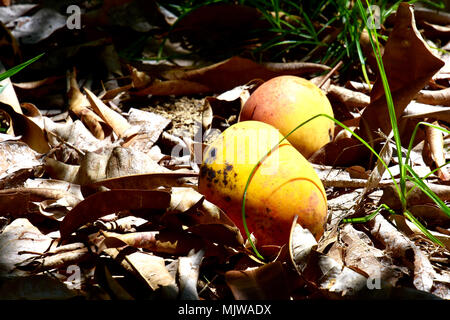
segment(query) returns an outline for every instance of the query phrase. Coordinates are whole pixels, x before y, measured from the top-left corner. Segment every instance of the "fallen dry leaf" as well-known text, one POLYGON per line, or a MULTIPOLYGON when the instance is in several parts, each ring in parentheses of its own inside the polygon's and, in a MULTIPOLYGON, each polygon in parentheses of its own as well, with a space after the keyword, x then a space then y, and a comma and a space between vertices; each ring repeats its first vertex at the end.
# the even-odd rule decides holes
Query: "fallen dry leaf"
POLYGON ((128 122, 124 117, 107 106, 96 96, 92 92, 86 88, 84 88, 87 95, 87 98, 96 114, 100 116, 114 131, 119 137, 123 137, 125 133, 131 126, 128 122))
MULTIPOLYGON (((115 147, 115 148, 103 150, 101 154, 93 152, 88 152, 80 159, 80 165, 69 165, 47 157, 44 162, 46 171, 52 178, 66 181, 83 185, 91 185, 99 181, 107 179, 127 176, 139 174, 164 173, 168 173, 172 171, 160 165, 143 153, 130 148, 115 147)), ((125 183, 137 178, 125 178, 121 181, 115 180, 109 183, 125 183)), ((144 179, 141 183, 145 185, 149 180, 144 179)))
MULTIPOLYGON (((2 88, 2 91, 0 93, 0 102, 10 106, 16 112, 20 114, 22 113, 19 100, 18 99, 10 78, 8 78, 1 81, 0 82, 0 88, 2 88)), ((0 61, 0 72, 2 72, 6 71, 2 63, 0 61)))
POLYGON ((440 39, 441 41, 450 40, 450 26, 439 25, 430 23, 426 21, 424 21, 420 24, 423 26, 424 30, 424 35, 429 39, 440 39))
POLYGON ((413 216, 425 222, 427 226, 431 227, 432 226, 446 227, 450 227, 450 218, 444 211, 433 204, 418 204, 416 205, 412 205, 409 209, 413 216))
POLYGON ((197 177, 198 173, 180 172, 165 172, 163 173, 157 173, 141 174, 121 176, 116 178, 112 178, 99 180, 88 185, 86 187, 95 189, 101 186, 105 186, 109 189, 155 189, 162 186, 167 187, 180 187, 188 184, 187 177, 197 177))
POLYGON ((179 298, 183 300, 199 300, 197 289, 197 283, 199 276, 200 271, 200 267, 204 254, 204 250, 200 250, 196 252, 193 250, 185 257, 178 257, 178 268, 180 288, 180 294, 179 298))
POLYGON ((105 123, 105 121, 98 115, 88 108, 90 105, 89 100, 81 92, 78 86, 76 79, 76 72, 75 68, 71 74, 70 73, 69 80, 70 86, 68 94, 69 104, 69 110, 73 112, 86 126, 96 138, 102 140, 111 133, 111 127, 105 123))
MULTIPOLYGON (((431 157, 434 161, 436 167, 442 166, 446 164, 446 160, 444 146, 443 132, 440 130, 433 127, 426 126, 425 128, 426 136, 426 140, 431 157)), ((447 165, 437 170, 437 174, 439 178, 443 181, 450 181, 450 173, 447 165)), ((437 121, 432 124, 439 126, 437 121)))
POLYGON ((0 180, 6 175, 10 174, 18 170, 26 168, 33 168, 41 163, 38 159, 38 153, 30 148, 29 146, 24 143, 20 141, 10 140, 0 141, 0 180))
POLYGON ((435 276, 435 272, 430 262, 423 252, 410 240, 405 235, 399 231, 380 214, 375 216, 375 218, 369 221, 367 225, 371 230, 371 234, 384 245, 385 250, 389 252, 392 258, 396 259, 409 269, 413 271, 414 285, 418 290, 429 292, 432 288, 435 276))
POLYGON ((110 135, 102 140, 96 139, 93 135, 80 120, 76 120, 73 122, 60 123, 52 121, 49 117, 43 117, 46 131, 51 134, 47 134, 50 145, 55 147, 63 144, 80 153, 88 151, 94 152, 105 148, 109 148, 113 146, 113 135, 110 135))
POLYGON ((445 88, 447 89, 437 90, 423 90, 419 91, 417 95, 415 96, 415 100, 418 102, 431 105, 435 105, 450 106, 450 88, 445 88))
POLYGON ((309 161, 316 164, 330 165, 333 166, 344 167, 353 165, 361 161, 358 161, 366 156, 365 162, 368 158, 366 147, 357 140, 349 137, 345 137, 338 140, 333 141, 328 143, 318 150, 308 158, 309 161))
POLYGON ((183 95, 198 94, 207 93, 211 91, 209 87, 205 85, 195 82, 181 79, 177 79, 178 80, 156 81, 148 86, 135 92, 131 91, 131 93, 140 96, 154 95, 154 96, 177 95, 183 95))
POLYGON ((95 193, 81 202, 70 211, 64 218, 60 225, 61 239, 66 239, 70 234, 81 226, 89 222, 93 222, 100 217, 105 215, 123 210, 150 209, 163 210, 168 207, 170 200, 170 193, 162 191, 136 190, 127 190, 120 189, 95 193))
POLYGON ((49 37, 54 32, 66 26, 66 17, 61 14, 57 11, 51 8, 42 8, 31 16, 27 17, 20 17, 15 20, 15 27, 12 31, 12 33, 17 40, 22 44, 35 44, 49 37))
POLYGON ((417 21, 421 22, 425 21, 429 23, 440 25, 449 25, 450 23, 450 15, 448 12, 435 10, 424 7, 418 7, 415 11, 415 16, 417 21))
POLYGON ((46 252, 42 254, 37 254, 21 263, 17 267, 20 269, 29 271, 35 273, 57 269, 65 268, 71 265, 77 265, 93 257, 92 252, 82 243, 71 243, 46 252))
POLYGON ((128 121, 132 126, 127 133, 127 137, 122 144, 123 147, 131 147, 135 150, 145 152, 145 153, 150 152, 151 149, 160 137, 164 130, 168 127, 171 122, 172 121, 160 115, 153 113, 131 108, 128 113, 128 121))
MULTIPOLYGON (((432 200, 424 193, 418 188, 414 187, 414 184, 407 182, 406 185, 406 189, 408 194, 407 201, 408 206, 410 206, 428 203, 432 203, 432 200), (415 188, 412 190, 410 189, 415 188)), ((383 194, 380 200, 380 203, 384 203, 389 207, 394 210, 398 210, 402 208, 400 200, 399 200, 397 191, 393 185, 383 188, 383 194)), ((428 183, 428 187, 443 201, 450 201, 450 186, 428 183)))
POLYGON ((224 61, 202 68, 188 71, 176 70, 170 71, 161 75, 168 80, 153 84, 148 87, 132 93, 139 96, 152 94, 153 95, 169 95, 174 94, 181 95, 203 93, 212 93, 223 92, 247 83, 255 79, 267 80, 276 76, 283 75, 300 75, 306 73, 310 73, 327 70, 330 68, 323 65, 311 63, 275 64, 259 64, 251 60, 239 57, 233 57, 224 61))
POLYGON ((255 268, 249 268, 245 270, 232 270, 225 273, 225 281, 230 288, 236 300, 284 300, 289 298, 289 284, 287 278, 286 271, 281 263, 282 262, 271 262, 255 268))
POLYGON ((22 135, 21 140, 25 142, 29 147, 36 151, 40 153, 47 153, 50 149, 43 129, 41 128, 34 122, 26 116, 21 113, 17 113, 11 106, 0 102, 0 110, 4 111, 11 117, 15 135, 22 135))
POLYGON ((39 203, 45 200, 58 200, 65 199, 67 206, 74 206, 81 200, 70 192, 62 190, 47 188, 13 188, 11 189, 0 190, 0 214, 4 215, 9 214, 18 217, 26 216, 31 213, 35 213, 39 212, 37 203, 39 203))
POLYGON ((144 252, 137 251, 127 255, 125 258, 141 277, 145 280, 148 285, 152 290, 156 290, 161 287, 170 287, 175 290, 177 289, 176 280, 170 274, 167 270, 165 266, 165 262, 163 258, 149 254, 144 252))
POLYGON ((340 238, 344 246, 343 261, 346 266, 350 267, 354 267, 365 272, 371 279, 376 279, 388 284, 391 286, 395 286, 397 282, 404 274, 399 267, 395 266, 389 256, 382 250, 375 247, 372 241, 365 233, 354 229, 351 224, 346 224, 340 232, 340 238))
MULTIPOLYGON (((399 118, 403 111, 409 103, 426 84, 431 78, 445 63, 433 54, 426 43, 421 36, 415 25, 414 15, 412 7, 406 3, 400 3, 397 13, 395 25, 388 39, 383 56, 383 62, 393 99, 397 118, 399 118)), ((367 141, 372 141, 376 135, 376 131, 380 130, 387 135, 391 129, 390 119, 387 110, 386 100, 382 83, 379 77, 373 87, 371 93, 371 100, 370 104, 364 111, 361 117, 360 135, 367 141)))
POLYGON ((130 73, 130 77, 134 88, 138 89, 138 90, 148 86, 151 82, 152 81, 151 77, 144 72, 140 71, 134 67, 130 65, 127 65, 128 69, 130 73))
POLYGON ((402 118, 417 118, 419 119, 430 118, 447 122, 450 122, 450 107, 437 106, 433 106, 428 104, 420 103, 413 100, 405 109, 402 118))
POLYGON ((346 106, 349 110, 353 110, 355 108, 361 109, 368 106, 370 102, 370 97, 364 93, 355 91, 342 87, 331 84, 327 91, 327 95, 331 96, 338 100, 346 106))
MULTIPOLYGON (((436 231, 430 230, 429 230, 432 235, 442 242, 446 249, 446 250, 450 250, 450 236, 436 231)), ((404 217, 400 217, 405 220, 404 221, 404 222, 407 226, 414 234, 419 235, 425 238, 426 237, 422 231, 414 224, 410 221, 404 217)))
POLYGON ((143 248, 156 253, 164 253, 176 255, 187 255, 192 249, 199 250, 205 245, 201 238, 186 232, 166 230, 162 230, 160 231, 156 231, 134 232, 122 234, 102 231, 102 235, 105 237, 104 244, 107 248, 118 247, 123 247, 125 244, 136 248, 143 248))
POLYGON ((0 255, 2 258, 0 261, 0 276, 3 278, 10 278, 20 276, 26 276, 28 272, 16 269, 16 265, 26 260, 31 257, 35 256, 35 253, 44 253, 50 246, 53 240, 49 237, 43 234, 25 218, 19 218, 10 223, 0 234, 0 255))
POLYGON ((291 230, 289 245, 290 258, 293 265, 301 278, 309 284, 319 289, 328 297, 334 299, 342 299, 343 297, 356 296, 367 288, 367 277, 347 267, 328 256, 317 251, 317 243, 309 230, 303 228, 294 221, 291 230))
POLYGON ((372 88, 372 86, 366 83, 359 82, 355 81, 347 81, 346 85, 345 83, 345 88, 347 88, 356 91, 366 94, 369 94, 370 96, 370 92, 372 88))

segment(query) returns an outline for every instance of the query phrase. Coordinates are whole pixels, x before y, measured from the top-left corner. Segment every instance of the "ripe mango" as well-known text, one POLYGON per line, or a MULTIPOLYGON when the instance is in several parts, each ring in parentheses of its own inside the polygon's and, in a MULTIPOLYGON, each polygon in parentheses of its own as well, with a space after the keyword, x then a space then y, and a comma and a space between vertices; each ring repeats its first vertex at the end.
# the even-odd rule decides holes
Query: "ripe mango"
MULTIPOLYGON (((272 125, 279 130, 285 136, 292 130, 303 122, 318 114, 324 113, 333 117, 333 111, 330 103, 326 96, 318 87, 308 80, 294 76, 280 76, 271 79, 264 83, 254 91, 243 107, 240 114, 240 121, 253 120, 261 121, 272 125)), ((328 118, 322 117, 318 117, 298 129, 287 138, 292 144, 296 148, 307 158, 324 145, 333 139, 334 131, 334 122, 328 118)))
MULTIPOLYGON (((246 208, 246 220, 249 231, 255 235, 258 247, 265 253, 274 252, 268 246, 278 246, 288 243, 292 223, 295 215, 299 216, 298 221, 303 227, 308 228, 317 239, 322 236, 327 215, 327 202, 325 190, 317 174, 311 164, 285 139, 279 146, 265 158, 255 172, 253 176, 247 191, 246 208)), ((209 201, 223 209, 245 236, 245 232, 242 221, 241 207, 245 186, 253 168, 263 156, 275 146, 284 137, 273 126, 257 121, 244 121, 235 124, 228 128, 210 145, 205 149, 199 177, 198 190, 209 201)))

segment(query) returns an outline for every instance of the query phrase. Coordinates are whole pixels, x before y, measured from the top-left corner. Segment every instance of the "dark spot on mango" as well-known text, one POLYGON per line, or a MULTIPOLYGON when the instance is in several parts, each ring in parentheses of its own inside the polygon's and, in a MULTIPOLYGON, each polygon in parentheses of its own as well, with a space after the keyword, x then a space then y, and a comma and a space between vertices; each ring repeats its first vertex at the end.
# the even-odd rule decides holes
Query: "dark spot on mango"
POLYGON ((207 172, 207 168, 208 170, 207 166, 202 164, 200 167, 200 173, 199 171, 200 177, 205 177, 207 172))
POLYGON ((208 171, 208 178, 212 180, 213 179, 216 177, 216 173, 215 171, 211 169, 211 170, 208 171))
POLYGON ((210 157, 213 161, 216 157, 216 148, 212 148, 210 152, 210 157))
POLYGON ((216 158, 217 154, 217 149, 213 147, 208 153, 208 154, 204 160, 204 162, 205 164, 209 164, 213 163, 216 158))
POLYGON ((216 177, 216 171, 206 165, 202 165, 200 168, 200 177, 205 178, 210 182, 216 177))
POLYGON ((229 196, 225 196, 224 199, 226 202, 230 202, 231 201, 231 197, 229 196))

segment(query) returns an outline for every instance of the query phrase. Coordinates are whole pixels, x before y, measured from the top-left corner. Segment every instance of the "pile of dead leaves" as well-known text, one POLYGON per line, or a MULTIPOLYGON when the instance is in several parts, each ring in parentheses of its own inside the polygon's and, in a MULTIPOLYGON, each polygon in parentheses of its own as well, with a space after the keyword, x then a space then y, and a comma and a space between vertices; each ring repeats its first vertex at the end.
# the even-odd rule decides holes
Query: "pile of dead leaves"
MULTIPOLYGON (((336 118, 353 128, 379 148, 394 175, 399 175, 395 147, 389 136, 390 128, 383 88, 377 80, 372 87, 357 81, 350 81, 343 85, 334 81, 334 75, 312 77, 330 70, 329 66, 307 63, 257 63, 240 56, 199 68, 148 66, 144 68, 126 65, 126 73, 111 41, 98 40, 70 48, 74 51, 100 46, 103 57, 108 56, 108 74, 122 79, 99 90, 93 90, 83 77, 87 72, 70 67, 66 75, 50 76, 40 80, 12 84, 9 79, 1 83, 6 86, 0 96, 0 115, 7 132, 0 135, 0 297, 4 299, 63 299, 82 296, 87 299, 221 299, 394 298, 417 299, 450 298, 450 218, 416 189, 408 197, 409 210, 444 244, 445 249, 433 243, 402 215, 379 215, 364 225, 339 224, 343 217, 367 214, 381 203, 400 210, 392 182, 379 164, 375 164, 357 142, 343 131, 310 158, 326 188, 329 201, 329 216, 326 234, 317 242, 309 232, 293 221, 289 243, 279 249, 279 254, 263 264, 254 257, 241 233, 223 211, 197 192, 197 177, 205 144, 238 119, 240 108, 256 87, 267 79, 284 74, 305 76, 320 85, 332 103, 336 118), (177 135, 168 132, 176 119, 164 116, 152 109, 150 96, 195 95, 203 100, 202 108, 186 109, 183 119, 192 119, 193 112, 201 114, 201 122, 195 123, 193 134, 177 135), (65 113, 43 109, 44 101, 52 106, 67 100, 65 113), (61 93, 61 80, 68 83, 68 91, 61 93), (130 107, 133 103, 141 105, 147 101, 146 108, 130 107), (35 103, 26 103, 29 96, 35 103)), ((417 15, 415 22, 411 6, 401 5, 397 13, 395 24, 384 47, 384 61, 395 103, 399 124, 406 142, 416 122, 425 120, 448 129, 450 122, 450 53, 430 50, 416 27, 416 22, 429 39, 448 39, 450 20, 448 15, 417 15)), ((448 161, 448 139, 440 130, 423 129, 411 154, 412 166, 421 176, 448 161)), ((445 167, 427 178, 427 183, 443 201, 450 201, 449 172, 445 167)), ((37 43, 44 40, 29 37, 27 41, 37 43)))

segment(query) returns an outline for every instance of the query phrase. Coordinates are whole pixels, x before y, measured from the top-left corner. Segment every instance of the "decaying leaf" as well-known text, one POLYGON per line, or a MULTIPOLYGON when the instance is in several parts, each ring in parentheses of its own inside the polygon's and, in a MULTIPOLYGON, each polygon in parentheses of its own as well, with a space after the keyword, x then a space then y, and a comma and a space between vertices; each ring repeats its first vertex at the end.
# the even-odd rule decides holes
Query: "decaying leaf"
MULTIPOLYGON (((394 103, 396 116, 399 118, 405 108, 409 103, 425 85, 431 78, 445 63, 433 54, 417 29, 414 18, 412 6, 406 3, 401 3, 398 8, 395 25, 386 44, 383 59, 384 68, 387 76, 394 103)), ((364 111, 361 118, 361 125, 360 132, 363 138, 367 141, 372 141, 376 135, 376 131, 380 130, 387 135, 391 129, 391 126, 383 86, 380 78, 378 78, 373 87, 371 93, 371 100, 370 104, 364 111)))
POLYGON ((90 105, 89 100, 81 92, 78 86, 76 79, 76 69, 70 75, 69 80, 70 84, 70 88, 68 93, 69 103, 69 110, 73 112, 86 126, 96 138, 102 140, 111 133, 111 127, 98 115, 88 108, 90 105))
POLYGON ((405 109, 402 118, 416 118, 420 119, 429 118, 450 122, 450 107, 437 106, 433 106, 428 104, 420 103, 413 100, 405 109))
POLYGON ((131 147, 136 150, 144 152, 149 152, 150 150, 157 141, 166 127, 170 124, 170 120, 160 115, 153 113, 131 108, 128 113, 128 121, 133 127, 129 129, 126 140, 122 144, 123 147, 131 147))
POLYGON ((197 289, 197 283, 199 275, 200 267, 204 254, 204 250, 200 250, 196 253, 193 249, 187 256, 178 258, 179 263, 178 268, 180 288, 180 299, 185 300, 199 300, 197 289))
POLYGON ((21 140, 27 144, 31 148, 37 152, 42 153, 48 152, 50 148, 43 130, 37 124, 21 113, 18 113, 10 106, 0 102, 0 110, 4 111, 11 117, 14 129, 14 134, 22 136, 21 140))
POLYGON ((313 163, 339 167, 344 166, 348 166, 353 165, 365 157, 367 162, 368 158, 367 154, 366 147, 357 140, 349 137, 345 137, 338 140, 333 141, 325 145, 310 156, 308 160, 313 163))
POLYGON ((309 230, 302 227, 295 221, 292 227, 289 244, 290 259, 294 264, 294 266, 299 273, 302 273, 306 267, 308 262, 308 258, 312 250, 317 250, 317 241, 314 237, 309 230))
POLYGON ((20 276, 24 276, 28 274, 27 272, 16 269, 16 265, 21 263, 31 257, 35 256, 35 253, 43 253, 50 248, 53 241, 50 237, 44 235, 25 218, 18 218, 6 227, 0 234, 0 277, 5 278, 10 278, 20 276))
MULTIPOLYGON (((90 185, 102 180, 119 177, 124 177, 122 180, 118 179, 104 182, 107 184, 113 185, 128 183, 137 178, 125 178, 124 176, 140 174, 149 174, 156 173, 160 174, 172 172, 164 167, 162 167, 144 153, 130 148, 118 147, 104 150, 101 154, 93 152, 87 152, 81 159, 80 165, 69 165, 50 158, 46 158, 45 163, 46 170, 54 179, 58 179, 83 185, 90 185)), ((153 184, 158 178, 150 176, 144 177, 142 181, 137 183, 145 186, 153 180, 153 184)), ((164 181, 164 175, 159 177, 160 181, 164 181)), ((174 181, 174 179, 167 177, 166 181, 174 181)))
POLYGON ((446 89, 431 91, 433 90, 423 90, 419 91, 415 98, 416 101, 422 103, 431 105, 435 105, 450 106, 450 88, 446 88, 446 89))
MULTIPOLYGON (((408 206, 418 205, 428 203, 432 203, 432 200, 424 193, 420 189, 416 187, 411 183, 407 181, 406 185, 406 189, 408 193, 407 202, 408 206), (412 190, 410 189, 415 188, 412 190)), ((395 210, 401 209, 401 203, 398 197, 398 193, 394 186, 389 186, 383 189, 383 194, 379 202, 385 204, 392 209, 395 210)), ((434 184, 429 183, 428 186, 441 200, 446 201, 450 201, 450 186, 434 184)))
POLYGON ((42 254, 37 254, 33 257, 31 257, 18 265, 17 268, 35 273, 37 273, 54 269, 60 269, 65 268, 71 265, 77 265, 93 257, 93 255, 85 245, 81 243, 73 243, 59 247, 55 250, 48 251, 42 254))
MULTIPOLYGON (((397 224, 399 227, 399 229, 409 229, 404 233, 411 232, 416 235, 419 235, 425 238, 426 237, 422 231, 414 224, 405 217, 401 216, 396 218, 398 222, 400 219, 401 223, 397 224)), ((430 233, 440 241, 441 241, 444 246, 445 246, 446 250, 450 250, 450 236, 436 231, 430 230, 429 231, 430 233)), ((423 212, 424 207, 416 207, 414 212, 423 212)))
POLYGON ((119 137, 123 137, 125 133, 131 126, 128 122, 124 117, 107 106, 95 95, 89 90, 86 87, 85 90, 88 99, 95 113, 99 115, 114 131, 119 137))
POLYGON ((225 279, 233 294, 233 295, 236 300, 284 300, 289 298, 289 285, 285 269, 280 262, 272 262, 262 266, 245 270, 234 270, 228 271, 225 275, 225 279))
POLYGON ((330 85, 329 89, 327 91, 327 95, 331 96, 337 99, 341 102, 348 108, 351 110, 354 108, 359 108, 361 109, 368 106, 370 102, 370 97, 363 93, 355 91, 345 88, 334 85, 330 85))
POLYGON ((162 230, 162 231, 133 232, 122 234, 102 231, 102 233, 105 238, 104 245, 109 248, 114 247, 123 247, 125 244, 136 248, 143 248, 156 253, 165 253, 177 255, 187 255, 192 249, 199 250, 205 245, 200 237, 185 232, 179 231, 162 230))
MULTIPOLYGON (((426 136, 426 140, 428 147, 428 149, 434 162, 436 167, 442 166, 446 164, 446 159, 445 152, 443 144, 444 144, 443 137, 443 132, 437 128, 426 126, 425 128, 426 136)), ((440 179, 444 181, 450 181, 450 172, 447 165, 443 167, 437 170, 437 174, 440 179)), ((439 126, 438 122, 434 122, 433 125, 439 126)))
POLYGON ((47 135, 50 145, 55 147, 56 146, 65 145, 81 154, 87 151, 96 151, 103 148, 112 147, 114 138, 113 135, 109 135, 102 140, 97 139, 82 122, 81 120, 76 120, 73 122, 61 123, 53 122, 49 117, 44 117, 45 128, 50 134, 47 135))
POLYGON ((211 91, 209 87, 200 83, 195 82, 181 79, 176 79, 178 80, 155 81, 148 86, 140 90, 132 93, 138 96, 143 96, 152 95, 156 96, 173 95, 181 95, 196 94, 207 93, 211 91))
POLYGON ((152 81, 151 77, 144 72, 140 71, 134 67, 130 65, 127 65, 128 69, 130 72, 130 77, 134 88, 139 89, 143 88, 149 85, 152 81))
POLYGON ((371 239, 364 233, 354 229, 351 224, 346 224, 341 231, 340 238, 344 245, 343 254, 343 261, 346 266, 356 268, 363 271, 372 279, 376 279, 391 286, 395 286, 397 282, 404 274, 400 267, 394 265, 392 259, 382 250, 375 247, 371 239))
POLYGON ((309 241, 307 245, 298 244, 297 241, 310 237, 307 234, 309 231, 297 225, 291 229, 291 235, 289 244, 291 255, 291 260, 296 269, 299 274, 306 282, 318 287, 322 291, 329 297, 336 299, 356 295, 361 291, 365 289, 367 284, 367 277, 349 268, 344 266, 325 254, 319 252, 314 249, 316 245, 313 241, 309 241))
POLYGON ((161 287, 169 287, 176 294, 178 289, 174 278, 170 274, 167 270, 165 266, 165 262, 163 258, 149 254, 144 252, 137 251, 127 255, 125 258, 138 274, 145 280, 148 285, 152 290, 156 290, 161 287))
POLYGON ((22 142, 18 141, 10 140, 0 141, 0 179, 5 176, 14 172, 21 169, 28 168, 32 168, 41 164, 38 158, 38 153, 30 148, 29 146, 22 142))
POLYGON ((70 192, 62 190, 47 188, 12 188, 10 189, 0 190, 0 214, 10 214, 16 217, 25 216, 31 213, 36 213, 40 211, 37 203, 47 200, 58 200, 65 199, 66 206, 74 206, 81 200, 70 192))
POLYGON ((74 231, 84 224, 95 221, 99 217, 112 213, 118 212, 122 210, 150 209, 163 210, 168 207, 170 200, 170 194, 163 191, 159 191, 118 189, 114 190, 95 193, 81 202, 68 213, 60 224, 61 239, 65 239, 74 231))
MULTIPOLYGON (((1 81, 0 82, 0 88, 2 88, 2 90, 0 90, 0 102, 10 106, 16 112, 20 114, 22 113, 19 100, 18 99, 10 78, 8 78, 1 81)), ((0 71, 1 73, 5 71, 6 71, 1 61, 0 64, 0 71)))
POLYGON ((414 286, 419 290, 430 292, 435 278, 435 272, 430 262, 423 252, 410 240, 400 232, 381 215, 377 215, 375 218, 368 222, 368 225, 371 229, 371 234, 386 247, 385 248, 390 254, 392 258, 397 259, 405 266, 413 272, 414 286))
POLYGON ((35 44, 49 37, 53 32, 66 26, 66 18, 57 11, 51 8, 42 8, 30 17, 21 17, 16 19, 15 29, 11 32, 19 42, 25 44, 35 44))
POLYGON ((433 204, 418 204, 416 205, 412 205, 409 209, 413 216, 423 221, 430 227, 434 226, 438 226, 443 228, 450 227, 450 218, 440 208, 433 204))
POLYGON ((310 73, 329 69, 329 67, 322 65, 310 63, 298 63, 289 65, 279 64, 259 64, 251 60, 239 57, 233 57, 213 65, 198 69, 185 71, 177 70, 167 72, 162 76, 168 80, 157 83, 133 93, 140 96, 150 94, 155 95, 186 94, 223 92, 247 83, 254 79, 258 79, 267 80, 276 76, 289 74, 298 75, 305 73, 310 73))
POLYGON ((312 284, 320 289, 328 296, 335 299, 356 295, 365 289, 367 284, 367 277, 337 262, 328 256, 315 250, 316 243, 310 239, 312 235, 308 235, 309 231, 303 228, 298 224, 294 222, 291 232, 289 246, 291 261, 299 274, 306 282, 312 284))
POLYGON ((87 185, 87 187, 95 189, 101 186, 104 186, 110 189, 154 189, 161 186, 170 187, 180 187, 184 185, 188 185, 188 180, 185 178, 192 177, 197 177, 198 173, 180 172, 166 172, 162 173, 157 173, 141 174, 121 176, 116 178, 102 179, 87 185))

